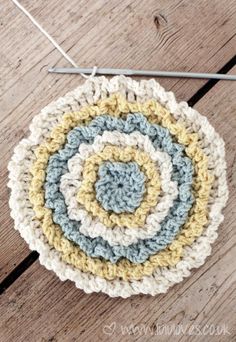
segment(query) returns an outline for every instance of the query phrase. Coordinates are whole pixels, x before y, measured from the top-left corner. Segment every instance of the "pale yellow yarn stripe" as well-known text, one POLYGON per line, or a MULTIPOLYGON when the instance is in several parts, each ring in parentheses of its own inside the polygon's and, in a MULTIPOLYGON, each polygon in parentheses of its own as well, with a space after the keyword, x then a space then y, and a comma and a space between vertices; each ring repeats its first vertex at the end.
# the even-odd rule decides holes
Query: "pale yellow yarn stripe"
POLYGON ((93 216, 98 217, 103 224, 111 228, 115 226, 130 228, 140 227, 145 224, 146 218, 148 213, 152 207, 156 206, 158 194, 160 193, 160 179, 156 167, 154 163, 145 152, 129 147, 120 148, 116 146, 108 145, 100 152, 89 157, 85 162, 83 170, 83 179, 77 195, 78 202, 84 206, 88 212, 90 212, 93 216), (124 213, 119 214, 107 212, 96 199, 96 194, 94 188, 97 177, 97 173, 100 165, 106 161, 117 161, 126 162, 135 161, 139 165, 141 170, 145 175, 147 179, 145 183, 146 192, 145 192, 144 197, 139 207, 132 214, 124 213))
POLYGON ((197 133, 192 134, 188 133, 183 125, 176 122, 169 112, 154 100, 150 100, 143 104, 139 103, 129 103, 119 94, 100 101, 95 105, 83 107, 79 112, 65 114, 62 119, 61 124, 52 130, 51 138, 37 148, 35 152, 37 158, 31 170, 33 178, 30 187, 29 196, 37 218, 42 221, 42 229, 49 242, 56 250, 60 252, 63 260, 85 272, 90 272, 101 277, 111 280, 119 277, 125 280, 136 279, 142 279, 142 277, 151 275, 157 267, 176 265, 181 258, 184 246, 192 244, 195 239, 200 236, 207 221, 207 205, 213 178, 208 171, 208 161, 207 157, 197 145, 198 137, 197 133), (58 150, 65 142, 67 132, 76 126, 86 124, 98 115, 107 114, 117 117, 121 117, 130 112, 140 112, 144 114, 151 123, 159 123, 170 131, 176 137, 178 142, 187 146, 185 150, 187 155, 191 158, 195 168, 196 176, 193 183, 194 195, 197 199, 191 211, 191 215, 183 226, 181 231, 173 242, 164 250, 152 256, 145 262, 141 264, 133 264, 124 258, 116 264, 98 259, 89 257, 77 246, 65 238, 59 226, 54 224, 52 218, 52 211, 44 207, 44 193, 43 186, 45 179, 45 171, 50 155, 58 150))

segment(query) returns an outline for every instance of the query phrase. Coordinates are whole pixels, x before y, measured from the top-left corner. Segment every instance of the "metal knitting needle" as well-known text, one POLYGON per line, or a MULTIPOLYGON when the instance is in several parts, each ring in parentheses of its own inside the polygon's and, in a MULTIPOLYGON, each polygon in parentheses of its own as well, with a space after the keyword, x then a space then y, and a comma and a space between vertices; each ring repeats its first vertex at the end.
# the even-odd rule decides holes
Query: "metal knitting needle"
MULTIPOLYGON (((103 75, 118 75, 141 76, 149 76, 166 77, 183 78, 206 79, 210 79, 227 80, 236 81, 236 75, 221 74, 205 73, 182 72, 166 71, 160 71, 140 70, 126 69, 104 68, 96 68, 96 74, 103 75)), ((93 73, 94 69, 92 68, 79 68, 81 67, 67 68, 54 67, 47 70, 51 73, 72 74, 89 74, 93 73)))

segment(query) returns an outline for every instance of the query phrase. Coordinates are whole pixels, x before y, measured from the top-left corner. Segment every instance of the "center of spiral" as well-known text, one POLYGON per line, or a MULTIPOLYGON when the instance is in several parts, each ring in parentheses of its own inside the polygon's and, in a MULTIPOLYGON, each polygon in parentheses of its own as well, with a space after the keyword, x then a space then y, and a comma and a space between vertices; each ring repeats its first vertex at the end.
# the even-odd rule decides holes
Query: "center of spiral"
POLYGON ((95 184, 96 194, 96 198, 100 203, 106 211, 111 211, 117 213, 133 213, 140 204, 143 198, 145 190, 145 180, 146 178, 136 162, 130 162, 126 163, 122 162, 104 162, 99 168, 98 175, 98 179, 95 184))

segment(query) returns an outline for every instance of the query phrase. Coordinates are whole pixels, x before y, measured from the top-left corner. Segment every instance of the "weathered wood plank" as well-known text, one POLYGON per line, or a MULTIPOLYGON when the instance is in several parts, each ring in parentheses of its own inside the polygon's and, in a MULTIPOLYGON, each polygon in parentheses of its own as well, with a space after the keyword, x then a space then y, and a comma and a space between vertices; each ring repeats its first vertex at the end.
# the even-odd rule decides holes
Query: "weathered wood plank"
MULTIPOLYGON (((170 335, 155 335, 158 331, 163 333, 163 324, 167 329, 180 324, 187 331, 186 335, 172 335, 173 341, 234 341, 236 332, 235 321, 235 314, 236 300, 235 296, 236 266, 234 261, 236 254, 235 244, 236 240, 235 228, 236 212, 236 186, 234 174, 236 155, 235 147, 236 129, 236 101, 235 97, 236 83, 219 82, 195 107, 206 116, 225 140, 226 144, 230 197, 225 211, 225 219, 219 230, 219 237, 214 245, 212 254, 201 268, 193 271, 192 276, 174 287, 165 295, 160 295, 155 297, 141 296, 132 297, 126 300, 120 299, 112 299, 102 294, 87 295, 75 288, 71 282, 61 283, 54 274, 50 273, 36 262, 6 291, 1 300, 2 320, 0 327, 0 340, 9 341, 32 341, 32 336, 38 341, 107 341, 111 339, 115 341, 170 341, 170 335), (188 336, 188 331, 197 334, 199 326, 203 330, 206 325, 220 328, 224 328, 225 323, 225 335, 215 336, 206 335, 188 336), (140 334, 122 334, 122 327, 128 327, 132 324, 140 329, 140 334), (108 335, 109 327, 115 327, 112 336, 108 335)), ((236 73, 236 66, 231 72, 236 73)))
MULTIPOLYGON (((201 0, 193 2, 177 0, 162 0, 157 3, 155 0, 139 1, 84 1, 51 1, 47 2, 22 0, 22 4, 26 6, 38 20, 62 45, 79 64, 85 66, 92 65, 116 67, 144 68, 151 69, 199 70, 207 72, 219 70, 235 53, 236 34, 236 4, 234 0, 223 2, 219 0, 208 2, 201 0)), ((1 6, 2 12, 0 38, 2 48, 0 54, 0 101, 1 149, 0 180, 1 194, 0 201, 1 215, 0 230, 1 236, 0 259, 0 281, 28 254, 27 246, 13 229, 13 221, 9 218, 7 180, 7 172, 6 168, 14 147, 20 139, 27 134, 28 125, 34 115, 48 103, 72 89, 84 80, 77 76, 48 75, 46 71, 49 66, 67 64, 59 54, 18 9, 9 1, 3 0, 1 6)), ((180 80, 161 79, 162 84, 168 89, 174 90, 179 99, 188 100, 206 81, 180 80)))

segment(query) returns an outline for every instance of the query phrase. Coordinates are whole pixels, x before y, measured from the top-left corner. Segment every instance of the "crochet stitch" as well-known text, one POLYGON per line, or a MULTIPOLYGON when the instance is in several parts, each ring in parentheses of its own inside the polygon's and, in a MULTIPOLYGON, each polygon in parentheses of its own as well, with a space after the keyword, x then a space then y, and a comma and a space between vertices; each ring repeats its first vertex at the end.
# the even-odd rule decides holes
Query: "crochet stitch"
POLYGON ((139 206, 142 200, 145 189, 145 182, 146 178, 143 172, 139 168, 138 164, 135 162, 126 163, 120 162, 106 162, 99 167, 98 174, 98 179, 95 184, 96 198, 102 206, 106 211, 112 211, 118 214, 125 212, 133 213, 135 209, 139 206))
MULTIPOLYGON (((10 204, 16 225, 32 248, 38 250, 40 254, 40 261, 59 275, 62 280, 69 279, 75 281, 76 285, 87 292, 98 291, 106 292, 111 296, 120 296, 125 297, 139 293, 148 293, 152 295, 166 291, 173 283, 181 281, 183 277, 189 275, 190 268, 200 266, 210 251, 210 245, 216 238, 215 232, 222 219, 221 211, 226 202, 228 193, 225 172, 224 145, 222 141, 206 119, 183 103, 177 104, 172 94, 165 92, 156 82, 152 81, 138 83, 123 77, 116 77, 109 81, 104 78, 100 78, 87 81, 85 85, 43 111, 34 121, 31 127, 32 133, 30 139, 22 141, 16 150, 12 161, 9 165, 10 179, 9 185, 12 189, 10 204), (70 245, 70 241, 63 236, 60 226, 54 225, 50 210, 44 207, 44 194, 43 187, 46 167, 49 160, 49 156, 58 153, 63 157, 63 153, 61 148, 66 141, 66 134, 77 125, 87 126, 89 121, 99 114, 118 117, 120 111, 122 119, 129 113, 140 113, 152 124, 157 124, 165 127, 176 141, 184 146, 184 153, 191 159, 195 171, 192 184, 194 203, 178 235, 173 237, 171 244, 155 254, 142 264, 134 264, 122 259, 114 264, 88 256, 81 251, 79 247, 70 245), (130 102, 125 103, 121 97, 111 97, 115 93, 125 94, 130 102), (18 200, 25 209, 23 216, 19 208, 18 200), (68 103, 74 113, 67 114, 68 103), (32 174, 28 172, 29 165, 33 165, 32 174), (48 133, 49 126, 52 132, 50 140, 48 133), (88 110, 87 104, 96 106, 88 110), (38 144, 42 144, 40 148, 34 149, 38 144), (164 265, 173 265, 166 269, 164 265), (63 254, 66 248, 68 254, 63 254), (160 106, 157 101, 161 103, 164 107, 160 106), (36 215, 37 219, 31 220, 36 215), (24 164, 24 160, 30 161, 24 164), (29 199, 27 194, 29 188, 29 199)), ((176 170, 173 163, 172 181, 175 181, 176 170)), ((69 168, 63 168, 62 175, 67 173, 69 168)), ((93 141, 87 140, 88 145, 93 141)), ((177 190, 180 191, 180 183, 177 190)))

